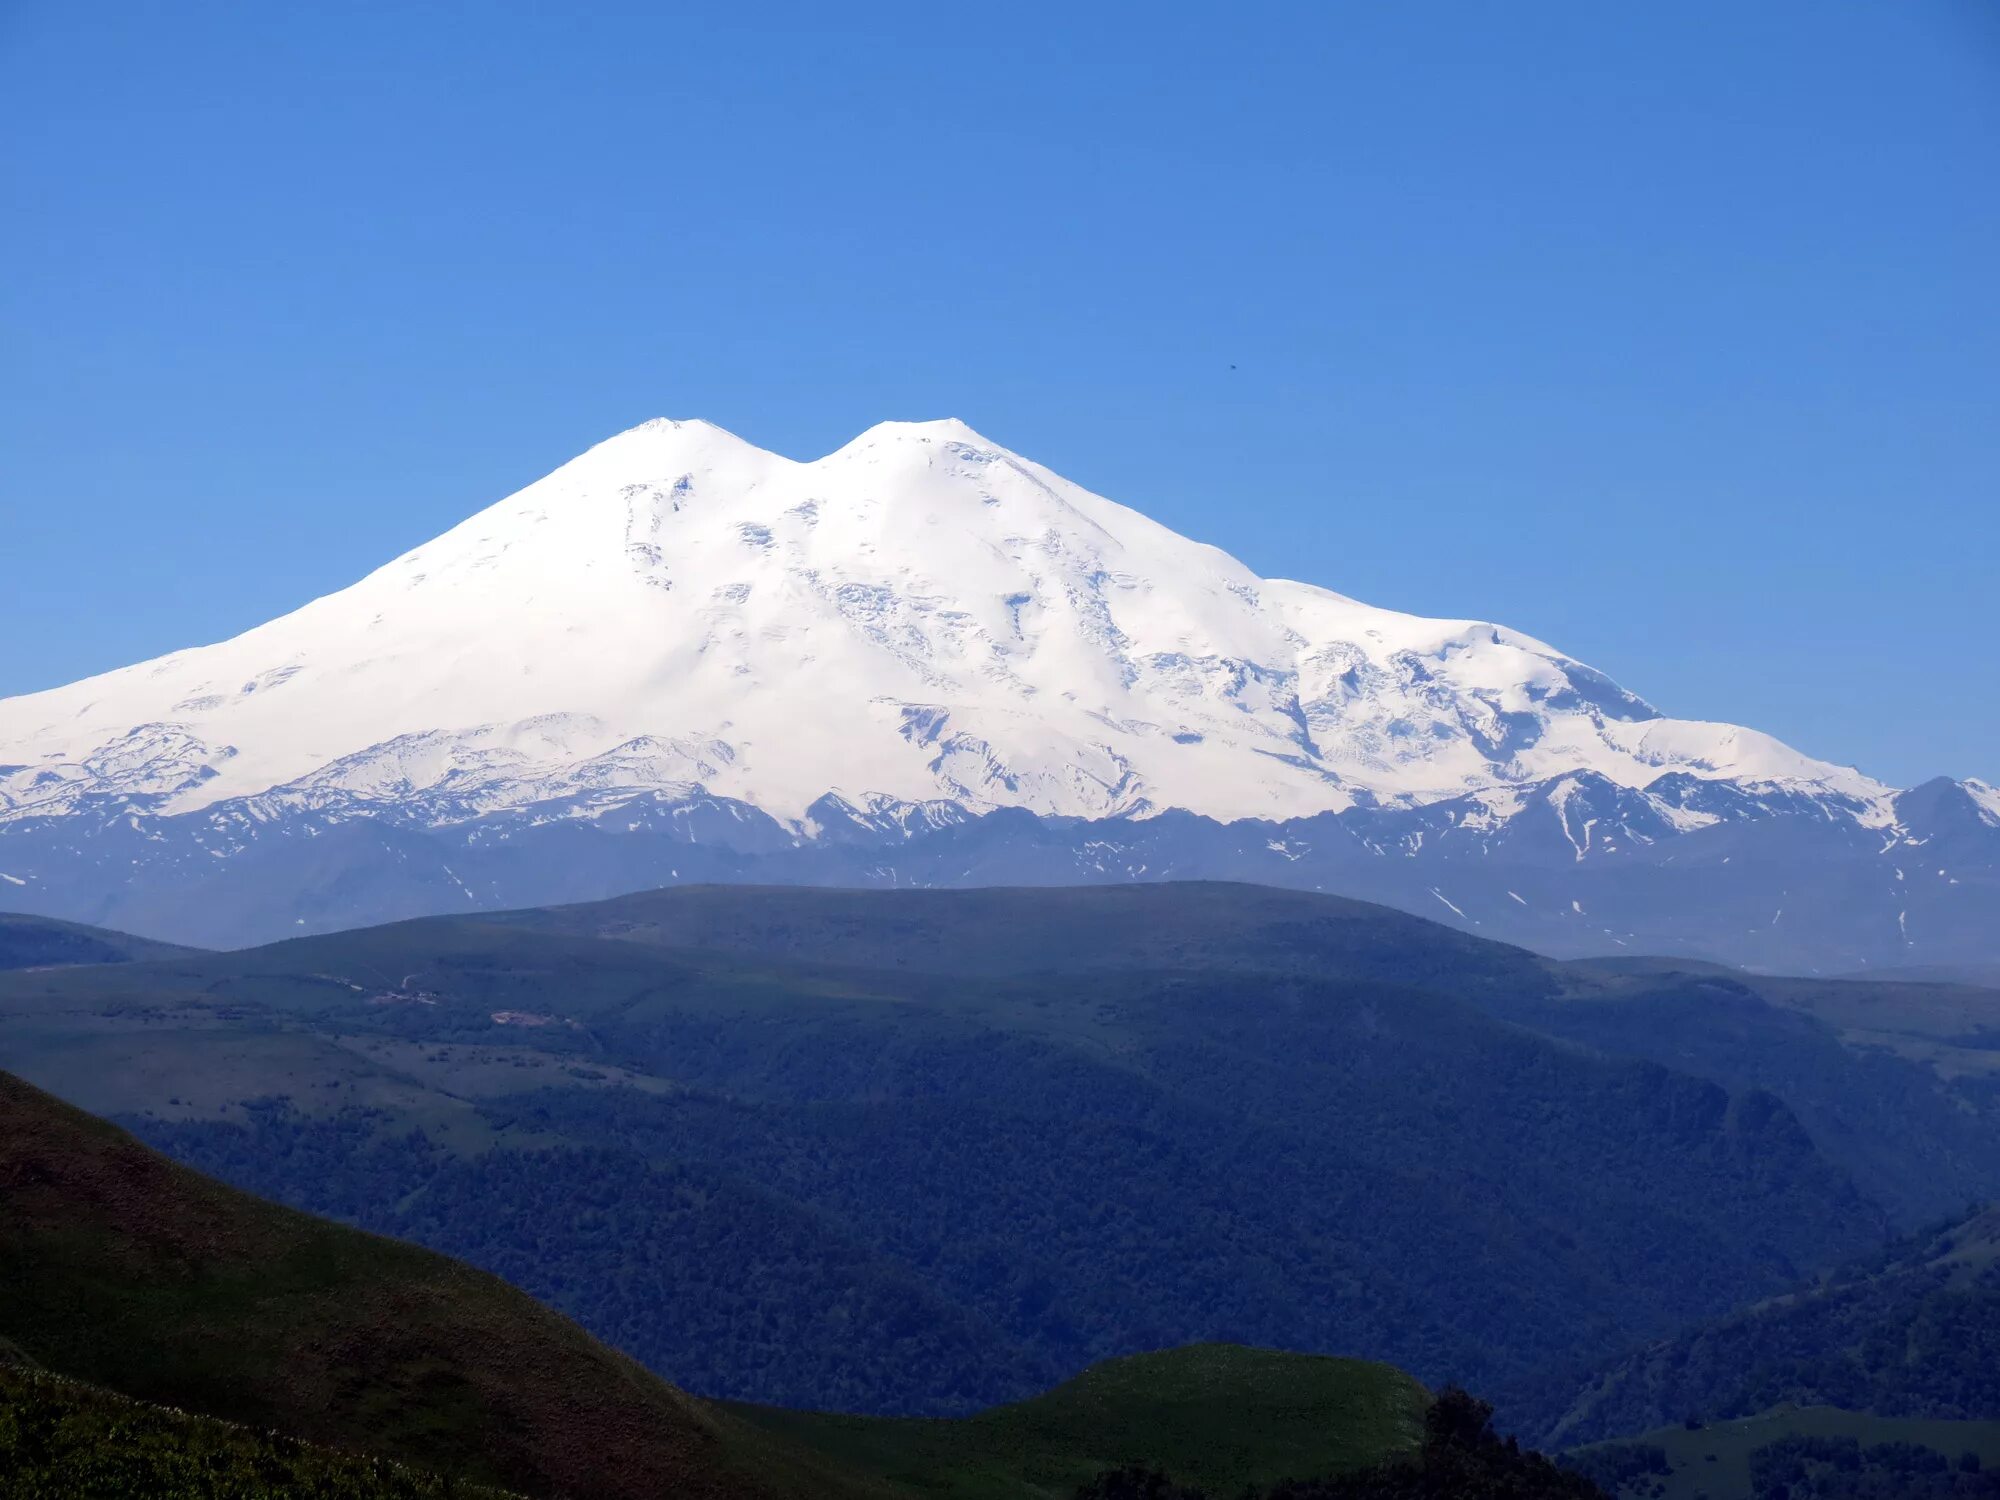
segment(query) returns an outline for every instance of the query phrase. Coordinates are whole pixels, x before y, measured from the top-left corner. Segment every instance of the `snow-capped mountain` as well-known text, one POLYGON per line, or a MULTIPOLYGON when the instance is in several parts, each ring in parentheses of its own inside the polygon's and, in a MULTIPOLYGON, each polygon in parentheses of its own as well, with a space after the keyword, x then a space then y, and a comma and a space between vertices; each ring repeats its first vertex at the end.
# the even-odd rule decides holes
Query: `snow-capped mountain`
POLYGON ((422 806, 438 822, 559 796, 697 786, 795 821, 823 794, 1093 817, 1182 808, 1221 818, 1296 816, 1360 804, 1414 805, 1584 768, 1636 788, 1668 772, 1822 786, 1872 803, 1884 789, 1746 729, 1673 720, 1551 646, 1490 624, 1396 615, 1305 584, 1261 579, 1237 561, 1082 489, 949 421, 882 424, 816 463, 785 460, 705 423, 655 421, 621 434, 352 586, 234 639, 0 704, 0 756, 10 764, 0 815, 15 820, 118 793, 170 814, 247 796, 290 807, 353 801, 422 806))
MULTIPOLYGON (((783 864, 765 878, 963 879, 956 868, 892 868, 920 842, 955 839, 1013 809, 1043 820, 1037 839, 1080 826, 1078 850, 1159 842, 1168 812, 1256 828, 1332 819, 1369 862, 1477 857, 1497 867, 1554 837, 1577 865, 1674 845, 1712 829, 1807 817, 1879 851, 1907 836, 1892 789, 1737 726, 1666 718, 1600 673, 1536 640, 1493 624, 1399 615, 1302 583, 1269 579, 950 422, 886 423, 812 463, 775 456, 706 423, 659 420, 622 433, 358 582, 241 636, 0 704, 0 877, 21 902, 97 919, 155 911, 166 884, 183 893, 314 844, 321 886, 401 890, 416 841, 450 847, 449 872, 364 908, 371 915, 548 896, 496 877, 468 880, 479 850, 552 840, 560 828, 631 836, 628 845, 549 865, 564 895, 682 875, 636 854, 649 838, 783 864), (383 860, 403 866, 388 888, 367 871, 383 860)), ((231 937, 350 919, 315 902, 310 881, 264 878, 259 891, 297 890, 231 937)), ((1184 860, 1097 860, 1073 854, 1045 863, 1051 879, 1211 873, 1184 860)), ((1295 836, 1251 839, 1253 878, 1298 878, 1295 836)), ((1980 827, 2000 826, 2000 795, 1968 782, 1962 794, 1980 827)), ((1478 923, 1445 891, 1426 914, 1478 923)), ((1623 941, 1608 927, 1578 942, 1623 941)))

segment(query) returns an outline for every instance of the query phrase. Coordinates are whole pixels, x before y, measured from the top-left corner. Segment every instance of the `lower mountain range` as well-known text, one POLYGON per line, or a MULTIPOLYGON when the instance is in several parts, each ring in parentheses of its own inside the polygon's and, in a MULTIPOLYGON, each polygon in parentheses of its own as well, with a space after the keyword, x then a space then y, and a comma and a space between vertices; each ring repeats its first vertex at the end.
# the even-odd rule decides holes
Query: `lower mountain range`
POLYGON ((1835 973, 1995 963, 2000 949, 2000 797, 1980 783, 1938 780, 1888 798, 1877 818, 1838 793, 1665 774, 1642 791, 1587 771, 1411 808, 1359 806, 1281 821, 1226 821, 1180 811, 1146 817, 1056 818, 1012 807, 978 814, 952 802, 857 804, 825 796, 795 825, 751 805, 699 792, 579 794, 477 815, 468 807, 333 798, 302 806, 247 798, 185 813, 158 813, 124 796, 42 818, 15 814, 0 831, 0 879, 14 908, 203 945, 231 946, 425 915, 597 899, 646 888, 712 882, 859 887, 1061 885, 1204 879, 1242 880, 1379 901, 1472 932, 1560 956, 1671 954, 1778 972, 1835 973))
POLYGON ((951 1414, 1031 1394, 1099 1358, 1207 1338, 1360 1355, 1505 1395, 1503 1417, 1553 1430, 1605 1363, 1873 1254, 1894 1235, 1989 1195, 2000 1168, 2000 993, 1961 985, 1764 978, 1672 961, 1555 962, 1375 905, 1232 884, 1138 884, 1080 889, 880 892, 682 888, 581 906, 415 921, 249 949, 0 974, 0 1045, 9 1066, 213 1174, 267 1196, 435 1247, 499 1273, 669 1378, 700 1394, 857 1411, 951 1414))

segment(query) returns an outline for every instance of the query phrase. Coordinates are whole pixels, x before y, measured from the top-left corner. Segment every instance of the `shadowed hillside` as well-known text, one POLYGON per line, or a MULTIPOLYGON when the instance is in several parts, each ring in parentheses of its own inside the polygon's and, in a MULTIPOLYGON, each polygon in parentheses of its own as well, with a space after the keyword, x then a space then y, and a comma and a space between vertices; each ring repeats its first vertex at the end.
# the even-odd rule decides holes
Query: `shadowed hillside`
POLYGON ((0 970, 103 964, 172 957, 197 951, 189 948, 106 929, 37 916, 0 911, 0 970))
POLYGON ((254 1200, 165 1160, 118 1130, 0 1074, 0 1334, 38 1365, 121 1393, 535 1494, 577 1493, 608 1497, 731 1496, 771 1493, 738 1450, 739 1429, 498 1280, 415 1247, 377 1238, 254 1200))
POLYGON ((1988 1208, 1943 1228, 1916 1237, 1808 1288, 1745 1308, 1614 1362, 1564 1392, 1551 1387, 1531 1423, 1552 1444, 1587 1442, 1662 1426, 1689 1414, 1711 1419, 1740 1419, 1776 1406, 1833 1407, 1887 1417, 1963 1421, 2000 1419, 2000 1209, 1988 1208))

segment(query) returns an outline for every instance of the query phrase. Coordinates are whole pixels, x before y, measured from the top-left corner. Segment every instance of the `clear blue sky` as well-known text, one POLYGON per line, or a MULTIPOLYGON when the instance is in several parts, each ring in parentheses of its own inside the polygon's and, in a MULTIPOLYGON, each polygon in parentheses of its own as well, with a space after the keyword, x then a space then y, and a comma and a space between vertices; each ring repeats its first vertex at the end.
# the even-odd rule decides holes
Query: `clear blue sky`
POLYGON ((1493 618, 1545 637, 1677 714, 1739 720, 1895 781, 2000 770, 2000 5, 1993 0, 1725 0, 1150 6, 0 3, 0 693, 22 692, 234 632, 347 582, 612 432, 652 415, 705 416, 779 452, 814 457, 880 418, 948 415, 1256 566, 1413 611, 1493 618))

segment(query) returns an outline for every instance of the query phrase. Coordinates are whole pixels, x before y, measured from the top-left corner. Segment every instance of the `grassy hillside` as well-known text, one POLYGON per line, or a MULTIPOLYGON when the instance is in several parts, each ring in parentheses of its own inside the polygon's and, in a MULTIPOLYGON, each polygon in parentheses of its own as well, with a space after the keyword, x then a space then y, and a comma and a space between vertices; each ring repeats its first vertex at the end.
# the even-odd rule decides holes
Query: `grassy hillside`
POLYGON ((1547 1403, 1533 1427, 1551 1444, 1571 1444, 1660 1426, 1688 1413, 1719 1420, 1746 1417, 1778 1405, 1831 1406, 1895 1417, 2000 1421, 2000 1209, 1986 1209, 1943 1229, 1917 1236, 1812 1288, 1756 1304, 1611 1364, 1547 1403))
MULTIPOLYGON (((737 1414, 789 1451, 817 1447, 851 1475, 870 1475, 858 1491, 890 1500, 944 1495, 972 1500, 1035 1500, 1068 1494, 1109 1468, 1152 1466, 1225 1497, 1290 1476, 1339 1474, 1417 1450, 1429 1397, 1413 1380, 1384 1366, 1223 1346, 1205 1346, 1111 1361, 1032 1401, 956 1421, 877 1420, 744 1407, 737 1414)), ((40 1500, 89 1500, 110 1494, 245 1500, 309 1494, 324 1500, 507 1500, 507 1494, 396 1463, 128 1398, 62 1377, 0 1367, 0 1470, 19 1493, 40 1500)), ((810 1470, 793 1469, 791 1479, 811 1486, 810 1470)))
POLYGON ((150 1500, 278 1500, 305 1495, 317 1500, 510 1500, 505 1491, 466 1484, 391 1461, 300 1442, 292 1438, 127 1398, 60 1377, 0 1367, 0 1474, 7 1477, 7 1494, 34 1500, 98 1500, 111 1496, 146 1497, 150 1500))
POLYGON ((1156 1467, 1179 1481, 1230 1495, 1287 1477, 1324 1475, 1354 1469, 1418 1448, 1428 1396, 1413 1379, 1387 1366, 1224 1345, 1204 1345, 1107 1361, 1037 1398, 956 1420, 862 1418, 751 1407, 738 1408, 750 1420, 925 1494, 964 1500, 1016 1500, 1069 1493, 1104 1470, 1128 1466, 1156 1467))
POLYGON ((731 886, 679 886, 584 904, 491 914, 480 922, 568 936, 606 937, 679 953, 713 952, 852 967, 987 977, 1078 970, 1329 967, 1349 976, 1418 984, 1435 976, 1458 987, 1506 984, 1551 988, 1544 962, 1520 949, 1483 940, 1396 910, 1344 898, 1218 881, 1076 887, 883 891, 731 886))
POLYGON ((618 1497, 769 1494, 755 1466, 783 1461, 776 1447, 668 1386, 500 1281, 426 1251, 324 1222, 250 1198, 167 1161, 119 1131, 0 1074, 0 1289, 0 1335, 41 1367, 131 1396, 535 1494, 562 1492, 618 1497))
POLYGON ((0 971, 44 967, 103 964, 172 957, 196 951, 185 947, 82 924, 16 913, 0 912, 0 971))

